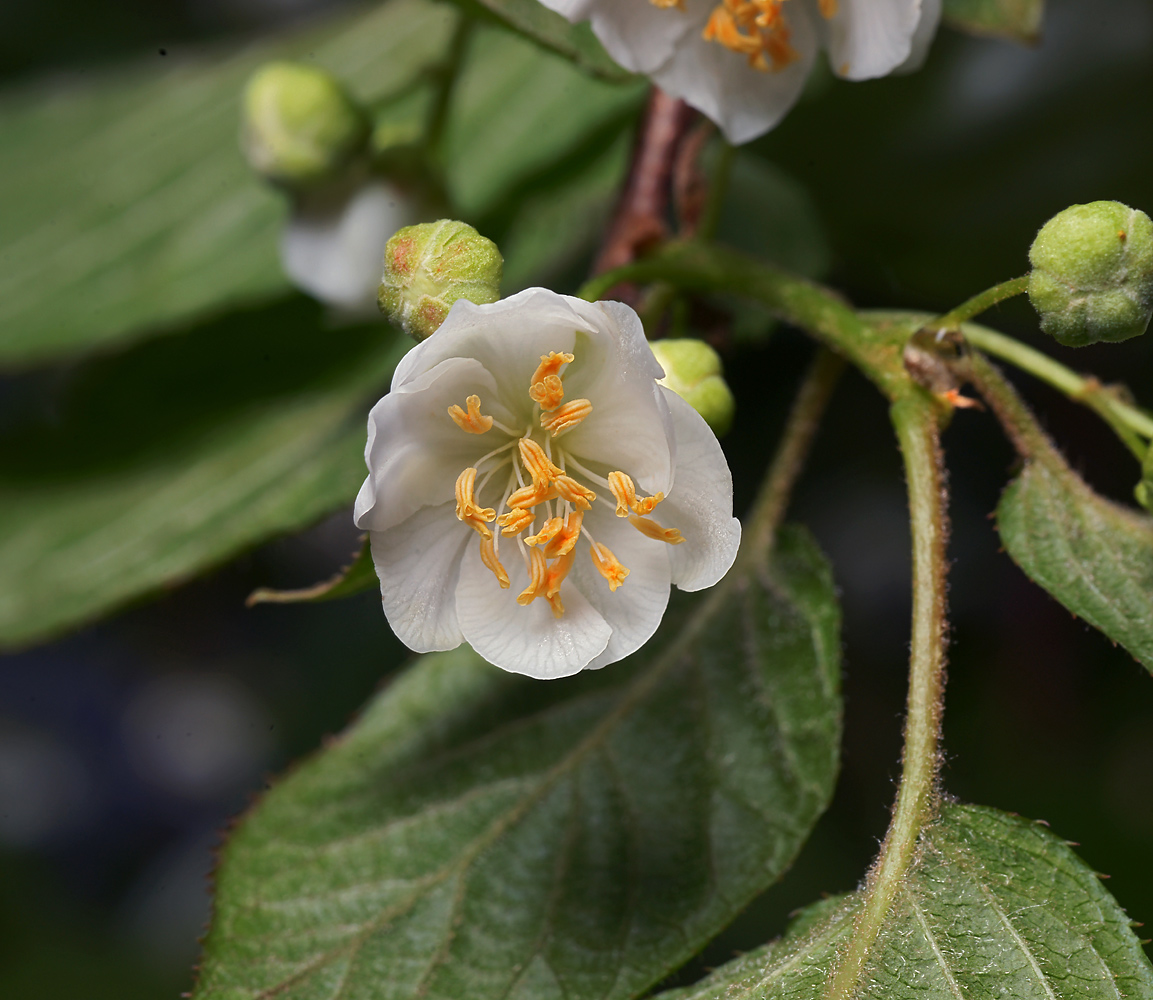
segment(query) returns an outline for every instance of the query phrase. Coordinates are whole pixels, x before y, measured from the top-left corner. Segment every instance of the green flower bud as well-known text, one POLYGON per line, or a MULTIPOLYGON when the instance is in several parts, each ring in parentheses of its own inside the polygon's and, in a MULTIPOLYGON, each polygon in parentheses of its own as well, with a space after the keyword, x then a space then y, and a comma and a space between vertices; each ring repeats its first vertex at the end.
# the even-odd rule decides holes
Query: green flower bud
POLYGON ((496 244, 465 223, 446 220, 402 228, 388 240, 384 257, 384 272, 378 291, 379 306, 391 322, 419 341, 426 339, 442 324, 453 304, 461 298, 483 305, 498 301, 503 259, 496 244))
POLYGON ((731 428, 735 407, 734 397, 723 377, 721 358, 713 348, 703 341, 694 339, 663 339, 651 343, 650 348, 667 375, 659 381, 687 401, 704 419, 718 437, 723 436, 731 428))
POLYGON ((257 70, 248 82, 243 97, 242 148, 251 167, 268 180, 292 187, 307 186, 333 176, 364 148, 369 134, 369 126, 365 115, 335 78, 319 68, 290 62, 271 62, 257 70))
POLYGON ((1031 303, 1041 316, 1041 328, 1065 346, 1079 347, 1101 341, 1118 342, 1143 334, 1153 312, 1153 223, 1145 213, 1111 201, 1099 201, 1083 205, 1074 205, 1053 217, 1042 227, 1028 254, 1034 270, 1030 273, 1028 292, 1031 303))

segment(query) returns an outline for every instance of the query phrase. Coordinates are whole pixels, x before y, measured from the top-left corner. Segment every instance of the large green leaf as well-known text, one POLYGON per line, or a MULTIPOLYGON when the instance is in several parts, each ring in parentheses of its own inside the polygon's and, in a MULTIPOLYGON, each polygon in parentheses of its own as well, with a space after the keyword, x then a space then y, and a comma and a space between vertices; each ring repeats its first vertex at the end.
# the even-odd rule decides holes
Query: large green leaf
POLYGON ((479 217, 520 184, 582 147, 595 132, 618 129, 641 109, 648 85, 642 80, 616 85, 588 77, 569 62, 504 29, 484 26, 476 32, 458 80, 444 135, 445 176, 455 207, 465 217, 479 217))
POLYGON ((1008 37, 1019 41, 1032 42, 1039 38, 1045 0, 944 0, 944 17, 955 26, 975 33, 1008 37))
POLYGON ((1005 490, 997 509, 997 524, 1005 549, 1028 576, 1074 613, 1121 645, 1153 671, 1153 518, 1097 495, 1051 447, 1039 449, 1027 462, 1020 476, 1005 490))
POLYGON ((482 10, 542 45, 572 60, 588 72, 606 79, 620 80, 632 75, 613 61, 593 34, 587 22, 574 25, 536 0, 456 0, 467 10, 482 10))
POLYGON ((839 754, 839 617, 828 569, 807 534, 788 529, 768 567, 746 558, 722 583, 633 658, 602 670, 546 683, 505 674, 465 651, 427 656, 372 703, 358 725, 272 790, 230 837, 217 876, 215 914, 194 996, 202 1000, 356 1000, 633 997, 695 952, 789 864, 831 796, 839 754))
POLYGON ((79 367, 44 413, 38 408, 0 435, 0 648, 24 644, 95 617, 157 587, 184 579, 275 533, 297 529, 353 499, 362 479, 366 413, 373 396, 383 391, 406 343, 384 326, 323 330, 318 307, 296 298, 275 309, 238 314, 209 327, 151 342, 125 354, 79 367))
POLYGON ((101 345, 232 304, 249 302, 288 290, 276 253, 284 200, 255 180, 238 151, 239 92, 253 68, 273 56, 303 58, 336 71, 363 98, 394 92, 443 55, 457 17, 451 7, 426 0, 390 0, 367 13, 360 12, 277 41, 213 57, 153 59, 150 65, 93 77, 66 86, 36 86, 0 97, 0 343, 0 365, 27 364, 101 345))
MULTIPOLYGON (((984 807, 952 806, 921 837, 919 854, 869 955, 852 996, 877 1000, 958 1000, 1001 997, 1047 1000, 1144 1000, 1153 996, 1153 970, 1125 915, 1097 877, 1065 843, 1037 824, 984 807)), ((696 986, 660 994, 660 1000, 805 1000, 824 996, 828 974, 853 929, 863 896, 859 893, 822 902, 804 912, 782 940, 729 963, 696 986)))

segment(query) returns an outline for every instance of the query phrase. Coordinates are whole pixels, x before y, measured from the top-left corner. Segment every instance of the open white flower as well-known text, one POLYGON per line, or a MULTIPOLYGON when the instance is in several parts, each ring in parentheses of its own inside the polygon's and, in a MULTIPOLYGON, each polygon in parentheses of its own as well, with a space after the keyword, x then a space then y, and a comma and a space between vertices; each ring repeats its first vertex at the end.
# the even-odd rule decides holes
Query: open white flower
POLYGON ((637 649, 652 635, 664 614, 671 582, 688 591, 714 585, 733 564, 740 536, 740 524, 732 515, 732 478, 718 442, 701 417, 681 398, 655 382, 663 376, 633 310, 617 302, 590 303, 537 288, 486 306, 459 300, 435 334, 409 352, 395 372, 392 389, 370 412, 366 453, 369 474, 356 501, 355 523, 368 530, 386 614, 397 636, 415 651, 445 650, 465 642, 498 667, 539 678, 555 678, 614 662, 637 649))
POLYGON ((921 63, 940 18, 941 0, 645 0, 540 0, 545 5, 575 22, 587 19, 610 55, 625 68, 648 75, 668 93, 684 99, 718 124, 730 142, 743 143, 775 127, 799 96, 819 46, 828 50, 833 71, 846 79, 862 80, 916 67, 921 63))

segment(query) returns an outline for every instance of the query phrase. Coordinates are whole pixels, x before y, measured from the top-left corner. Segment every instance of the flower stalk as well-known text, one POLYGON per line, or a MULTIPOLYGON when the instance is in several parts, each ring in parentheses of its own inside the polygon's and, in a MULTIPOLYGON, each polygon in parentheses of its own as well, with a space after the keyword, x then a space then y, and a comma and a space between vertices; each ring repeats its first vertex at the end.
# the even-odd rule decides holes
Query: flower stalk
POLYGON ((961 324, 967 322, 996 305, 1028 291, 1029 276, 1025 275, 998 284, 977 294, 954 308, 929 325, 933 327, 950 330, 959 328, 961 324))

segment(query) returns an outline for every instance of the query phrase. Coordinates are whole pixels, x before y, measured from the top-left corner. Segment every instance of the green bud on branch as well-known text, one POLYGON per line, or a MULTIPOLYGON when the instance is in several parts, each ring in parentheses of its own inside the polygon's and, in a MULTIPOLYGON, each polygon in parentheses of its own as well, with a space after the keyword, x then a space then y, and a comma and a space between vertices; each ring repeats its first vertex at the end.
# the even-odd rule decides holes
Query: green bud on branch
POLYGON ((319 68, 291 62, 271 62, 258 69, 250 79, 244 91, 241 144, 250 166, 268 180, 290 187, 306 187, 334 176, 365 148, 370 128, 365 115, 335 78, 319 68))
POLYGON ((731 428, 735 407, 734 397, 723 377, 721 358, 713 348, 704 342, 696 339, 670 339, 651 342, 650 347, 666 374, 660 382, 686 400, 704 419, 718 437, 723 436, 731 428))
POLYGON ((1119 342, 1143 334, 1153 313, 1153 223, 1145 213, 1112 201, 1099 201, 1084 205, 1075 205, 1057 214, 1042 227, 1030 250, 1031 271, 1028 290, 1030 301, 1041 315, 1041 328, 1063 345, 1077 347, 1102 341, 1119 342))
POLYGON ((401 228, 387 243, 384 258, 384 271, 378 291, 379 306, 392 322, 418 341, 426 339, 440 326, 457 300, 466 299, 480 305, 499 300, 503 259, 496 244, 465 223, 447 220, 401 228))

